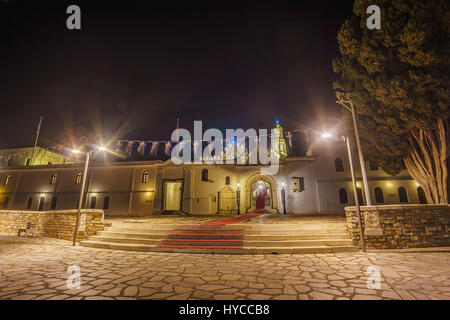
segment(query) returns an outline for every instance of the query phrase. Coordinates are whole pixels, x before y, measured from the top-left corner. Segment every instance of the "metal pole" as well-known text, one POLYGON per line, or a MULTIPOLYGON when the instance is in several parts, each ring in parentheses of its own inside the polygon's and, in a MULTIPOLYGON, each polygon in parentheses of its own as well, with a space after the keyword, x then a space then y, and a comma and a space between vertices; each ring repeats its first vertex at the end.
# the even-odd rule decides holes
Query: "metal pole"
POLYGON ((39 123, 37 128, 35 141, 34 146, 31 157, 30 161, 30 165, 33 165, 33 161, 35 150, 37 146, 39 136, 40 132, 41 125, 42 123, 43 118, 41 115, 39 123))
POLYGON ((86 152, 86 158, 82 181, 80 196, 78 206, 77 216, 74 233, 73 238, 73 246, 77 245, 76 244, 76 241, 79 225, 81 213, 81 209, 82 205, 84 192, 86 181, 88 168, 90 155, 91 151, 86 152))
POLYGON ((358 152, 360 163, 363 182, 366 201, 366 206, 371 206, 371 202, 370 195, 366 173, 364 160, 361 147, 358 129, 356 119, 356 115, 354 109, 353 102, 349 102, 351 109, 356 140, 358 152))
POLYGON ((285 189, 284 186, 281 190, 282 199, 283 209, 283 214, 286 214, 286 209, 285 194, 285 189))
POLYGON ((240 215, 240 193, 239 186, 236 192, 237 208, 237 215, 240 215))
POLYGON ((364 253, 366 251, 365 247, 365 243, 363 231, 362 218, 360 210, 359 197, 358 198, 357 188, 354 171, 352 156, 349 139, 348 137, 345 137, 349 159, 350 167, 351 171, 352 181, 354 191, 354 195, 355 199, 356 209, 359 221, 359 227, 361 244, 361 248, 364 253))

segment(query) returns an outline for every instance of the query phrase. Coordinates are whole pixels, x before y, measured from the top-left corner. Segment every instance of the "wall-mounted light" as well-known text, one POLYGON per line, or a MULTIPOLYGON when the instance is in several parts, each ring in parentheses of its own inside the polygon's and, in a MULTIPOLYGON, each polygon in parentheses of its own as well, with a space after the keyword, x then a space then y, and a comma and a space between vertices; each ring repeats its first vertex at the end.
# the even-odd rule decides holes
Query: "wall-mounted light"
POLYGON ((388 187, 391 187, 392 185, 391 181, 390 183, 389 181, 387 184, 388 187))

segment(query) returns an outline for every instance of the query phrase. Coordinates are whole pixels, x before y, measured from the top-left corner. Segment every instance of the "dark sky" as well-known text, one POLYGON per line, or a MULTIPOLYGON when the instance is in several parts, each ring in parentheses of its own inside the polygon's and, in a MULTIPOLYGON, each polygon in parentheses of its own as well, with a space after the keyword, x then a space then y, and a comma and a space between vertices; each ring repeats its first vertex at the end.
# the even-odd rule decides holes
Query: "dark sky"
POLYGON ((331 84, 336 77, 332 70, 331 61, 338 54, 336 34, 345 19, 351 15, 353 0, 309 1, 215 1, 153 1, 40 1, 0 0, 0 103, 2 110, 0 130, 0 148, 30 146, 34 144, 34 132, 40 115, 45 116, 39 145, 69 144, 81 135, 134 139, 168 139, 176 124, 176 118, 181 117, 181 127, 191 128, 194 120, 203 120, 204 128, 270 128, 278 118, 286 129, 295 129, 313 125, 322 118, 339 114, 331 84), (66 9, 71 3, 81 6, 82 31, 71 31, 66 28, 66 9))

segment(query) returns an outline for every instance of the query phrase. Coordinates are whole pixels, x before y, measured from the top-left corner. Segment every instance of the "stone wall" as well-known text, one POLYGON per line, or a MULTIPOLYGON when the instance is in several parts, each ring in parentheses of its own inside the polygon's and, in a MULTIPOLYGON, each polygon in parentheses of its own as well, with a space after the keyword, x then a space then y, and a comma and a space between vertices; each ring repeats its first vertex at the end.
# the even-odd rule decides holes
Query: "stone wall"
MULTIPOLYGON (((440 246, 450 246, 450 205, 421 205, 399 205, 365 206, 361 206, 361 214, 363 218, 364 235, 367 249, 381 249, 414 248, 440 246)), ((360 246, 360 241, 359 220, 356 211, 356 207, 346 207, 347 230, 352 238, 354 244, 360 246)))
MULTIPOLYGON (((77 214, 77 210, 63 210, 41 211, 2 210, 0 210, 0 232, 7 233, 17 233, 19 228, 25 228, 28 221, 36 223, 36 234, 48 237, 63 239, 68 240, 72 240, 77 214)), ((96 232, 104 229, 104 215, 103 210, 93 209, 82 209, 81 216, 77 240, 86 240, 88 236, 96 234, 96 232)))

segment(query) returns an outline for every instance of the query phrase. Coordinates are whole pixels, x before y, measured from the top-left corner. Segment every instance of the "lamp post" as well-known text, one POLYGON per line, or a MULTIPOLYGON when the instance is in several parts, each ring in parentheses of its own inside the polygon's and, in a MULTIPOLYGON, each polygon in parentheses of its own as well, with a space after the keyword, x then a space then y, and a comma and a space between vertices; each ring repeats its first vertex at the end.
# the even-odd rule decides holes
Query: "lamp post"
POLYGON ((282 183, 281 193, 283 208, 283 214, 286 214, 286 209, 285 192, 285 183, 282 183))
MULTIPOLYGON (((80 195, 78 204, 76 221, 74 230, 73 239, 73 246, 77 245, 76 244, 77 235, 79 227, 80 219, 81 215, 81 211, 83 199, 86 182, 88 168, 89 164, 90 156, 92 155, 93 151, 94 150, 88 150, 86 153, 85 165, 84 168, 82 180, 80 195)), ((96 148, 101 151, 105 151, 107 150, 105 147, 101 146, 96 148)), ((77 150, 72 150, 73 153, 77 153, 78 154, 82 152, 78 150, 77 150)))
POLYGON ((362 152, 359 134, 354 106, 352 100, 350 93, 343 93, 341 92, 337 94, 338 101, 336 102, 341 105, 351 112, 354 129, 358 152, 359 159, 360 163, 364 189, 366 201, 367 206, 371 206, 371 202, 370 193, 368 185, 367 177, 364 160, 362 152))
MULTIPOLYGON (((359 199, 357 189, 356 181, 355 177, 354 170, 352 155, 349 139, 347 136, 342 136, 342 141, 345 141, 346 143, 349 159, 350 168, 352 180, 353 189, 354 189, 355 204, 358 218, 359 222, 359 228, 360 234, 361 248, 364 253, 366 251, 365 244, 364 233, 362 222, 362 217, 361 215, 359 199)), ((333 136, 329 133, 324 133, 323 135, 322 133, 322 138, 328 138, 333 136)))
POLYGON ((240 191, 239 186, 240 188, 240 183, 237 183, 236 199, 237 203, 237 215, 240 215, 240 191))

